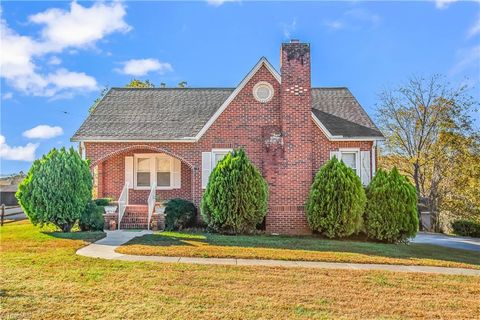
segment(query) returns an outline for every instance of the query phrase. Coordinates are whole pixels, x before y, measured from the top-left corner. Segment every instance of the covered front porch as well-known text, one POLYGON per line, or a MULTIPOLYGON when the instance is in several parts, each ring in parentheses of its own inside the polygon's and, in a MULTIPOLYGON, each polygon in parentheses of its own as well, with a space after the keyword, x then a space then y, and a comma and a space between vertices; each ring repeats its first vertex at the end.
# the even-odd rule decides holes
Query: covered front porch
POLYGON ((161 228, 163 219, 159 216, 158 207, 155 212, 155 204, 161 203, 172 198, 180 198, 194 202, 194 167, 181 157, 162 148, 142 146, 144 147, 130 147, 113 153, 97 161, 91 165, 94 181, 94 198, 111 198, 113 202, 117 204, 117 211, 105 215, 105 229, 140 229, 161 228))

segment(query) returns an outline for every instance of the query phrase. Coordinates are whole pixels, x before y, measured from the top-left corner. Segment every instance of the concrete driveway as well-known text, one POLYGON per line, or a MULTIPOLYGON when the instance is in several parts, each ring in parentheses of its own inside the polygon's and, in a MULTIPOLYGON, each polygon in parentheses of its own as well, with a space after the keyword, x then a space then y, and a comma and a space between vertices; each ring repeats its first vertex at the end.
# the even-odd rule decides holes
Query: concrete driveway
POLYGON ((463 237, 457 236, 450 236, 442 234, 433 233, 419 232, 416 237, 411 241, 414 243, 424 243, 453 248, 468 250, 480 252, 480 239, 478 238, 463 237))

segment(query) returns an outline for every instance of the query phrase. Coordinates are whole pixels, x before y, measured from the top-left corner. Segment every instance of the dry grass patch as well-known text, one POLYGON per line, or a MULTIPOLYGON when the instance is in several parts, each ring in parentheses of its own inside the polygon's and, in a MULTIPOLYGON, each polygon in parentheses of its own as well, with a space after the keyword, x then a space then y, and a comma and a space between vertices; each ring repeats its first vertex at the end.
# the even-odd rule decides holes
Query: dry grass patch
POLYGON ((76 239, 72 240, 41 232, 26 222, 6 225, 0 229, 2 236, 2 248, 0 259, 2 274, 0 304, 0 319, 101 319, 272 319, 434 319, 473 319, 480 313, 478 298, 480 291, 480 279, 475 277, 364 271, 320 270, 255 267, 215 266, 111 261, 77 256, 73 251, 102 234, 75 234, 76 239))
POLYGON ((397 245, 356 241, 342 241, 330 240, 314 237, 291 237, 262 235, 246 236, 235 236, 201 233, 162 232, 133 239, 126 244, 118 248, 117 252, 128 254, 141 255, 230 258, 263 259, 296 260, 338 262, 390 264, 457 267, 480 269, 480 253, 425 244, 401 244, 397 245))

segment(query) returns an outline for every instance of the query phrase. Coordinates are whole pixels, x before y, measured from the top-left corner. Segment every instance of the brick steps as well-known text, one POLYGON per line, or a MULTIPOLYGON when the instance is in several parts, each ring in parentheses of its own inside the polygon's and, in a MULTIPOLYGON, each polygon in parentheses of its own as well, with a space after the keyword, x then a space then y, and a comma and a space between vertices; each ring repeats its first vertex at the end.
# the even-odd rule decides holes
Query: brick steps
POLYGON ((127 205, 124 215, 121 222, 120 229, 147 229, 148 219, 148 205, 127 205))
MULTIPOLYGON (((120 229, 140 229, 145 230, 148 226, 148 205, 128 205, 125 211, 121 222, 120 229)), ((116 212, 111 214, 105 215, 105 221, 104 228, 107 230, 114 230, 118 229, 118 212, 116 212)), ((151 217, 151 230, 163 230, 164 226, 164 214, 153 213, 151 217)))

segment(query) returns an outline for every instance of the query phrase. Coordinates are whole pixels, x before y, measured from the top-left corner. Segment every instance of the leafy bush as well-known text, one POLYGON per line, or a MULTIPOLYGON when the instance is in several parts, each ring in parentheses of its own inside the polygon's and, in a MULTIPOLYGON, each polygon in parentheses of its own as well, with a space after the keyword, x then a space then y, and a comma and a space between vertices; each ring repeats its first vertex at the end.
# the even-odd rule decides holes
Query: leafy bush
POLYGON ((243 233, 253 231, 257 225, 262 222, 266 214, 268 197, 268 187, 266 182, 258 170, 250 161, 243 150, 235 150, 224 157, 217 165, 209 177, 209 181, 201 203, 201 213, 203 218, 210 228, 219 232, 232 233, 243 233))
POLYGON ((452 223, 452 228, 454 233, 461 236, 478 237, 480 237, 480 223, 479 221, 467 220, 457 220, 452 223))
POLYGON ((167 201, 165 209, 165 229, 171 231, 177 230, 181 230, 185 228, 193 226, 195 222, 196 212, 195 206, 192 202, 179 198, 175 198, 167 201))
POLYGON ((79 220, 79 226, 82 231, 94 231, 103 230, 104 226, 104 207, 97 205, 95 201, 90 201, 87 205, 79 220))
POLYGON ((341 161, 334 157, 323 165, 317 173, 312 184, 309 195, 306 208, 308 222, 312 230, 319 232, 330 238, 338 238, 348 236, 358 232, 361 226, 362 216, 365 206, 366 199, 365 192, 361 183, 360 179, 355 172, 341 161))
POLYGON ((69 232, 73 226, 83 213, 87 204, 90 200, 92 195, 92 177, 90 173, 88 162, 81 159, 78 153, 72 147, 68 151, 63 148, 61 150, 53 149, 45 156, 35 161, 29 171, 26 177, 19 186, 16 196, 25 213, 33 224, 40 224, 53 223, 64 232, 69 232))
POLYGON ((415 188, 404 176, 400 175, 397 169, 393 168, 393 170, 389 173, 380 169, 376 174, 372 180, 367 190, 367 204, 365 214, 365 225, 367 234, 370 238, 391 243, 398 242, 404 242, 415 235, 418 230, 419 222, 417 208, 417 198, 415 188))
POLYGON ((98 199, 94 199, 95 204, 98 206, 109 206, 112 200, 111 198, 96 198, 98 199))

